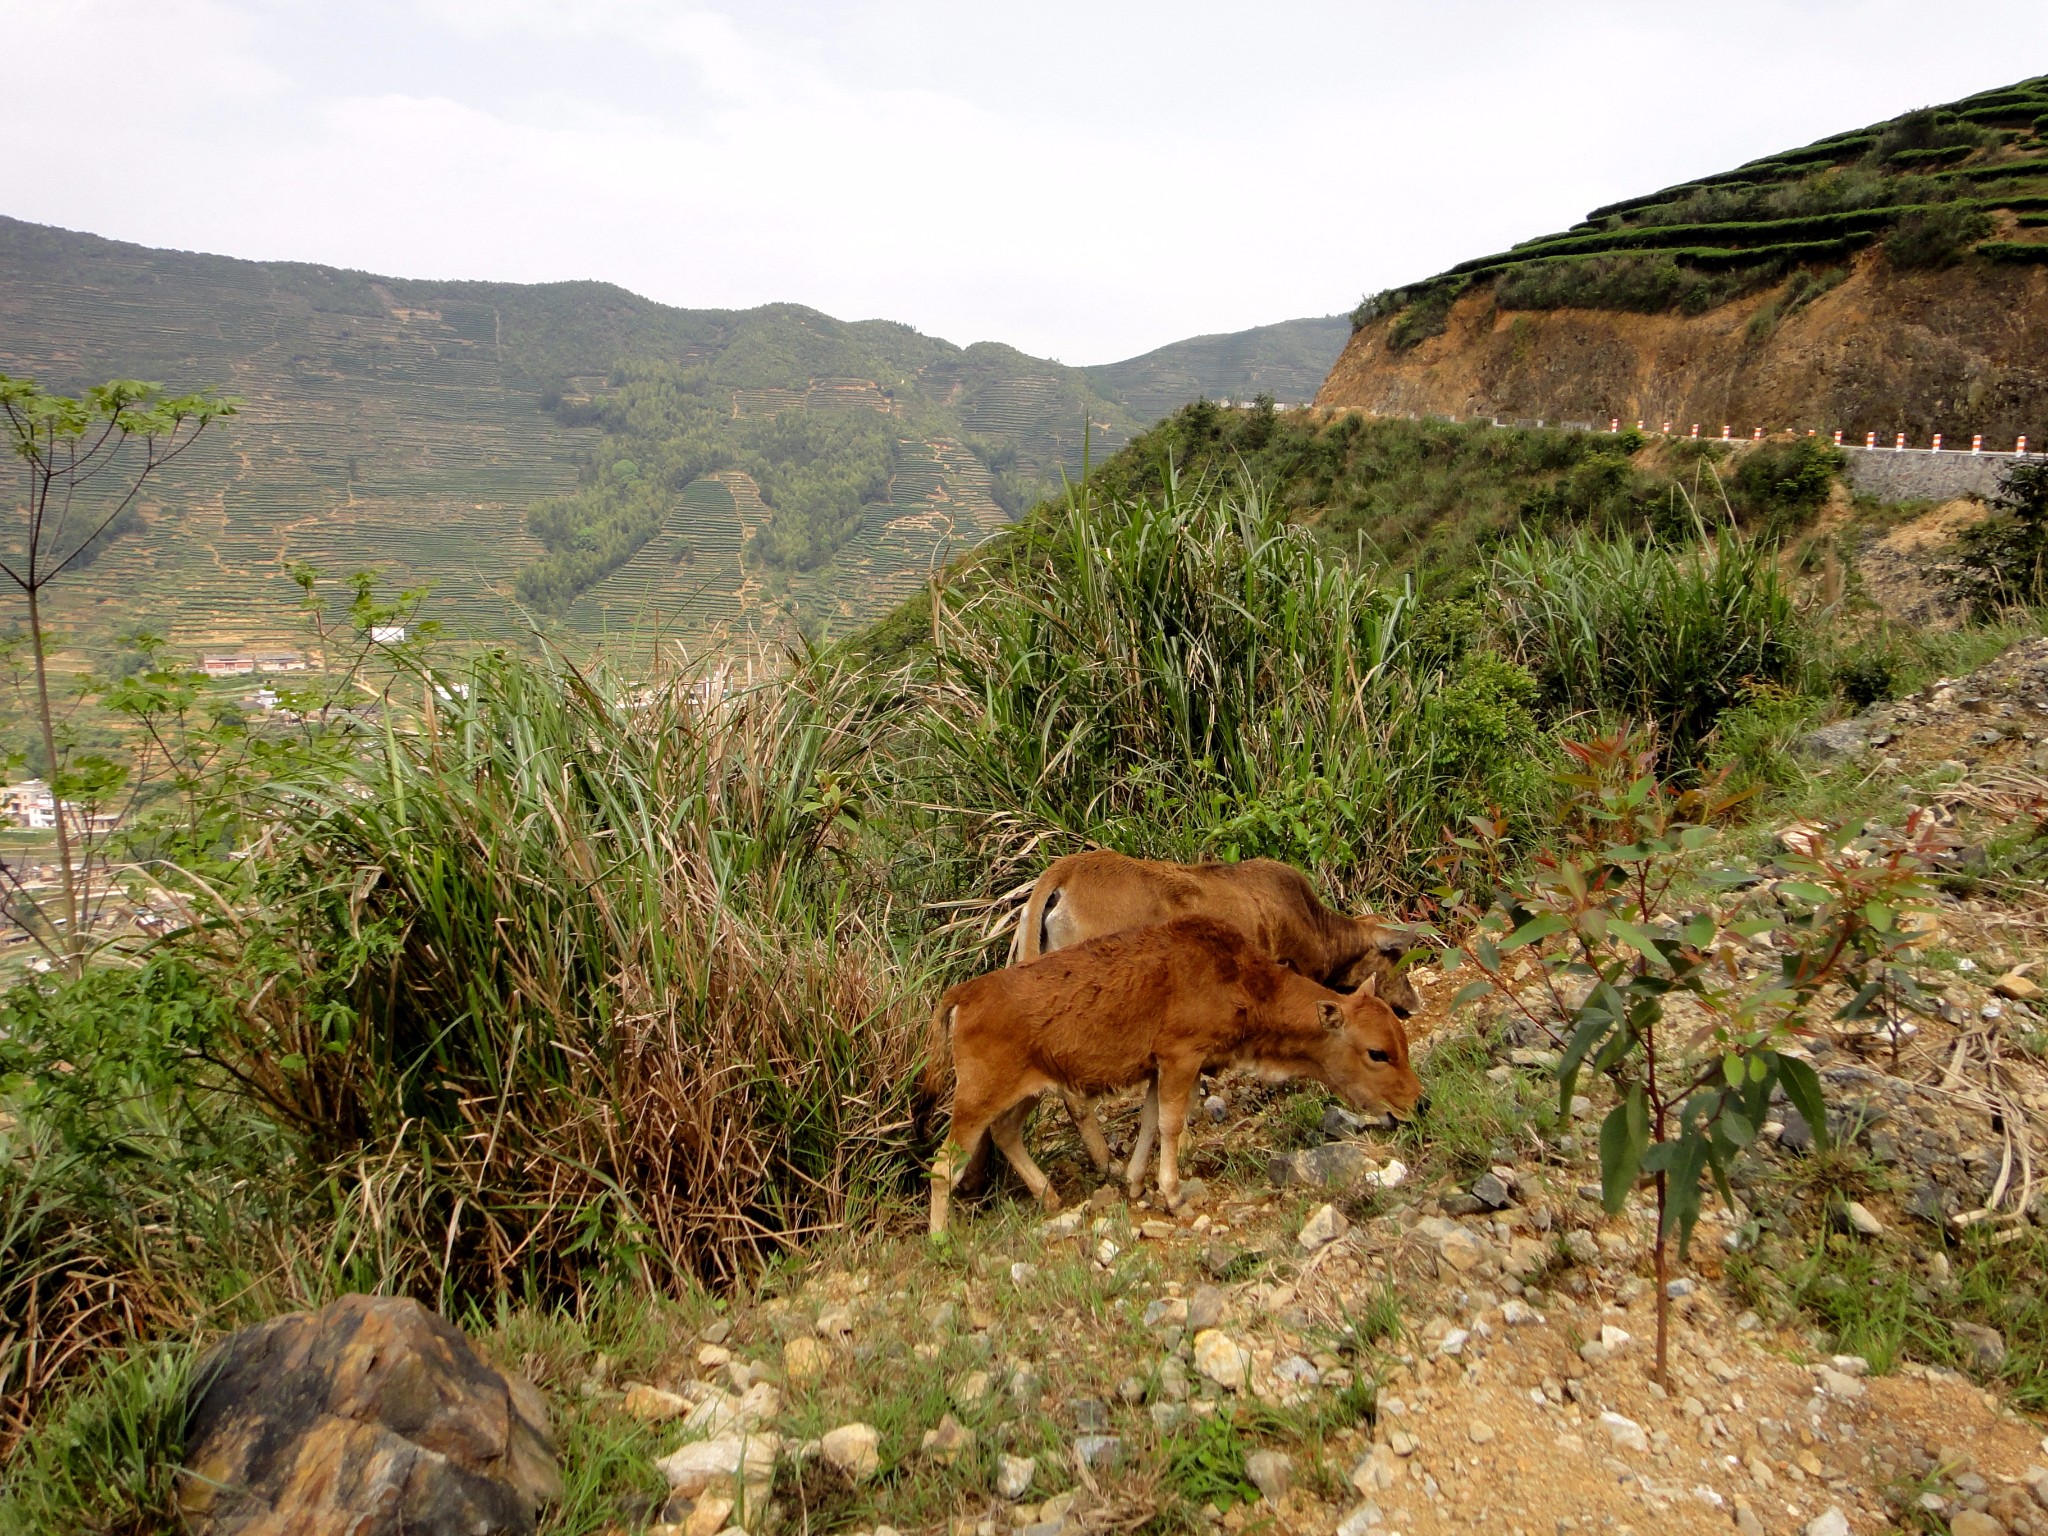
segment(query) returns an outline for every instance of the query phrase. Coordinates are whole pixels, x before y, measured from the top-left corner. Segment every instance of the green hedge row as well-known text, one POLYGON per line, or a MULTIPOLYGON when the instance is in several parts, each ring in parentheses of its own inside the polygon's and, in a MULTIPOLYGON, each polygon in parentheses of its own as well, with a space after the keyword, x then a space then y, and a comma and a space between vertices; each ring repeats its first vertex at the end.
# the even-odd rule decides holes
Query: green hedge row
POLYGON ((1996 262, 2021 265, 2048 265, 2048 243, 2005 241, 1985 241, 1973 247, 1976 253, 1996 262))

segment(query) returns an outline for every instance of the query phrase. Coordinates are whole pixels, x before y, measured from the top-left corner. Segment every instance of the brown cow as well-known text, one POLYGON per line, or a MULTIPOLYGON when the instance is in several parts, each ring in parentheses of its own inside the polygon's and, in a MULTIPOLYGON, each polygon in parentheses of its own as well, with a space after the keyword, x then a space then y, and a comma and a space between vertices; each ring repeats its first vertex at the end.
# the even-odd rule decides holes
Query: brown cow
MULTIPOLYGON (((1191 865, 1133 858, 1110 850, 1093 850, 1056 859, 1035 882, 1013 939, 1009 962, 1013 965, 1105 935, 1186 916, 1207 916, 1239 930, 1267 955, 1301 975, 1346 993, 1371 982, 1396 1014, 1405 1018, 1420 1008, 1420 998, 1398 962, 1416 945, 1409 934, 1371 915, 1346 916, 1326 908, 1305 876, 1291 865, 1268 859, 1191 865)), ((1090 1099, 1072 1094, 1063 1095, 1090 1159, 1101 1174, 1112 1170, 1109 1148, 1090 1099)), ((977 1178, 985 1148, 964 1176, 977 1178)), ((1013 1111, 1020 1124, 1030 1107, 1028 1102, 1013 1111)), ((1142 1169, 1143 1134, 1133 1161, 1142 1169)))
POLYGON ((933 1070, 936 1074, 938 1037, 950 1031, 955 1083, 952 1121, 932 1176, 931 1231, 944 1231, 953 1187, 985 1135, 991 1135, 1037 1200, 1056 1205, 1049 1181, 1023 1146, 1020 1118, 1006 1113, 1049 1088, 1090 1097, 1152 1079, 1147 1108, 1160 1133, 1159 1191, 1170 1206, 1178 1197, 1178 1146, 1191 1094, 1202 1072, 1241 1063, 1274 1080, 1313 1076, 1360 1109, 1385 1108, 1404 1116, 1415 1112, 1423 1090, 1408 1061, 1406 1035, 1391 1009, 1367 987, 1345 997, 1267 959, 1242 933, 1210 918, 1190 917, 1101 938, 959 984, 945 992, 934 1015, 933 1070))

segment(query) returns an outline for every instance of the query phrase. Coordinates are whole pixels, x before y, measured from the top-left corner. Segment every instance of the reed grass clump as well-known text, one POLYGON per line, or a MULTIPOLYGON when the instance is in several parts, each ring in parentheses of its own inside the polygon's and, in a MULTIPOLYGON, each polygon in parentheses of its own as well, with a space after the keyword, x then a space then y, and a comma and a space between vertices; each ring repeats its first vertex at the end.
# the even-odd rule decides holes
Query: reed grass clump
POLYGON ((1099 503, 1079 496, 1048 514, 996 579, 946 594, 934 616, 934 659, 919 728, 929 796, 993 869, 1022 868, 1026 855, 1097 842, 1142 855, 1177 858, 1274 856, 1297 863, 1346 900, 1417 888, 1445 827, 1490 804, 1524 805, 1540 738, 1528 680, 1482 645, 1422 648, 1415 643, 1416 593, 1350 566, 1278 512, 1259 486, 1169 480, 1162 492, 1099 503))
POLYGON ((1501 550, 1493 564, 1494 587, 1511 653, 1535 677, 1552 712, 1655 723, 1669 760, 1680 767, 1693 762, 1719 717, 1760 686, 1791 684, 1800 672, 1806 652, 1804 629, 1792 594, 1768 545, 1727 530, 1691 545, 1599 538, 1582 531, 1552 541, 1528 537, 1501 550))
POLYGON ((392 728, 351 773, 274 786, 265 875, 251 914, 225 914, 213 927, 218 966, 236 977, 237 1025, 222 1050, 241 1079, 304 1137, 339 1189, 354 1242, 377 1251, 389 1280, 446 1299, 518 1285, 558 1293, 620 1268, 658 1288, 696 1277, 729 1277, 761 1253, 848 1219, 895 1191, 913 1165, 913 1094, 929 964, 915 946, 893 943, 885 912, 859 903, 844 846, 864 736, 844 677, 806 669, 727 696, 683 676, 634 690, 554 661, 497 655, 454 679, 430 676, 412 728, 392 728))

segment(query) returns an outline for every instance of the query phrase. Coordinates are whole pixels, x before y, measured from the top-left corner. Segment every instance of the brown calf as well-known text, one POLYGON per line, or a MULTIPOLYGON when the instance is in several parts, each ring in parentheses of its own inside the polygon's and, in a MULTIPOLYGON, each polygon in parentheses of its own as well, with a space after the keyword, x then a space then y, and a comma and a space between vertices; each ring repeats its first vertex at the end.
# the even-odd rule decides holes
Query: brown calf
MULTIPOLYGON (((1422 1097, 1399 1019, 1370 989, 1339 995, 1269 960, 1238 930, 1199 916, 1104 937, 957 985, 942 996, 934 1017, 934 1063, 938 1036, 950 1031, 955 1081, 952 1121, 932 1176, 931 1231, 945 1230, 952 1190, 985 1135, 991 1135, 1036 1199, 1054 1204, 1049 1181, 1023 1146, 1020 1117, 1007 1113, 1049 1088, 1091 1097, 1153 1079, 1146 1120, 1159 1128, 1159 1190, 1170 1206, 1178 1200, 1178 1147, 1191 1093, 1203 1071, 1243 1063, 1274 1081, 1313 1076, 1361 1110, 1383 1107, 1406 1116, 1422 1097)), ((1142 1171, 1144 1134, 1133 1172, 1142 1171)))
MULTIPOLYGON (((1192 865, 1134 858, 1109 850, 1093 850, 1056 859, 1034 883, 1011 947, 1012 966, 1106 935, 1187 916, 1211 917, 1245 934, 1262 952, 1299 974, 1345 993, 1370 984, 1398 1016, 1406 1017, 1420 1008, 1420 999, 1398 962, 1416 944, 1408 934, 1372 915, 1348 916, 1325 907, 1305 875, 1287 863, 1266 859, 1192 865)), ((1105 1175, 1112 1167, 1108 1146, 1089 1098, 1069 1093, 1064 1096, 1091 1161, 1105 1175)), ((966 1177, 976 1178, 984 1152, 978 1151, 966 1177)), ((1014 1111, 1021 1124, 1029 1103, 1014 1111)))

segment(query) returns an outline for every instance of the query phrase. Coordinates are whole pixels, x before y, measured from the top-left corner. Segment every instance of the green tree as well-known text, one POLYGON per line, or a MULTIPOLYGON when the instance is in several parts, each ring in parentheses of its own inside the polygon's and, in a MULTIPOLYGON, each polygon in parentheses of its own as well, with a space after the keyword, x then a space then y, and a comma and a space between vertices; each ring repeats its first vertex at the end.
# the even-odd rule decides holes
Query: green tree
POLYGON ((81 399, 48 392, 31 381, 0 374, 0 407, 7 443, 21 471, 19 497, 0 568, 25 599, 35 682, 36 716, 56 801, 55 830, 61 873, 65 926, 61 949, 75 969, 82 965, 86 939, 82 929, 79 878, 64 809, 67 790, 86 788, 96 800, 107 792, 105 765, 100 761, 87 765, 89 783, 74 787, 61 770, 49 686, 43 604, 46 590, 65 573, 88 562, 106 537, 129 515, 148 477, 188 449, 215 419, 234 414, 239 403, 204 393, 167 398, 156 385, 121 379, 89 389, 81 399))

